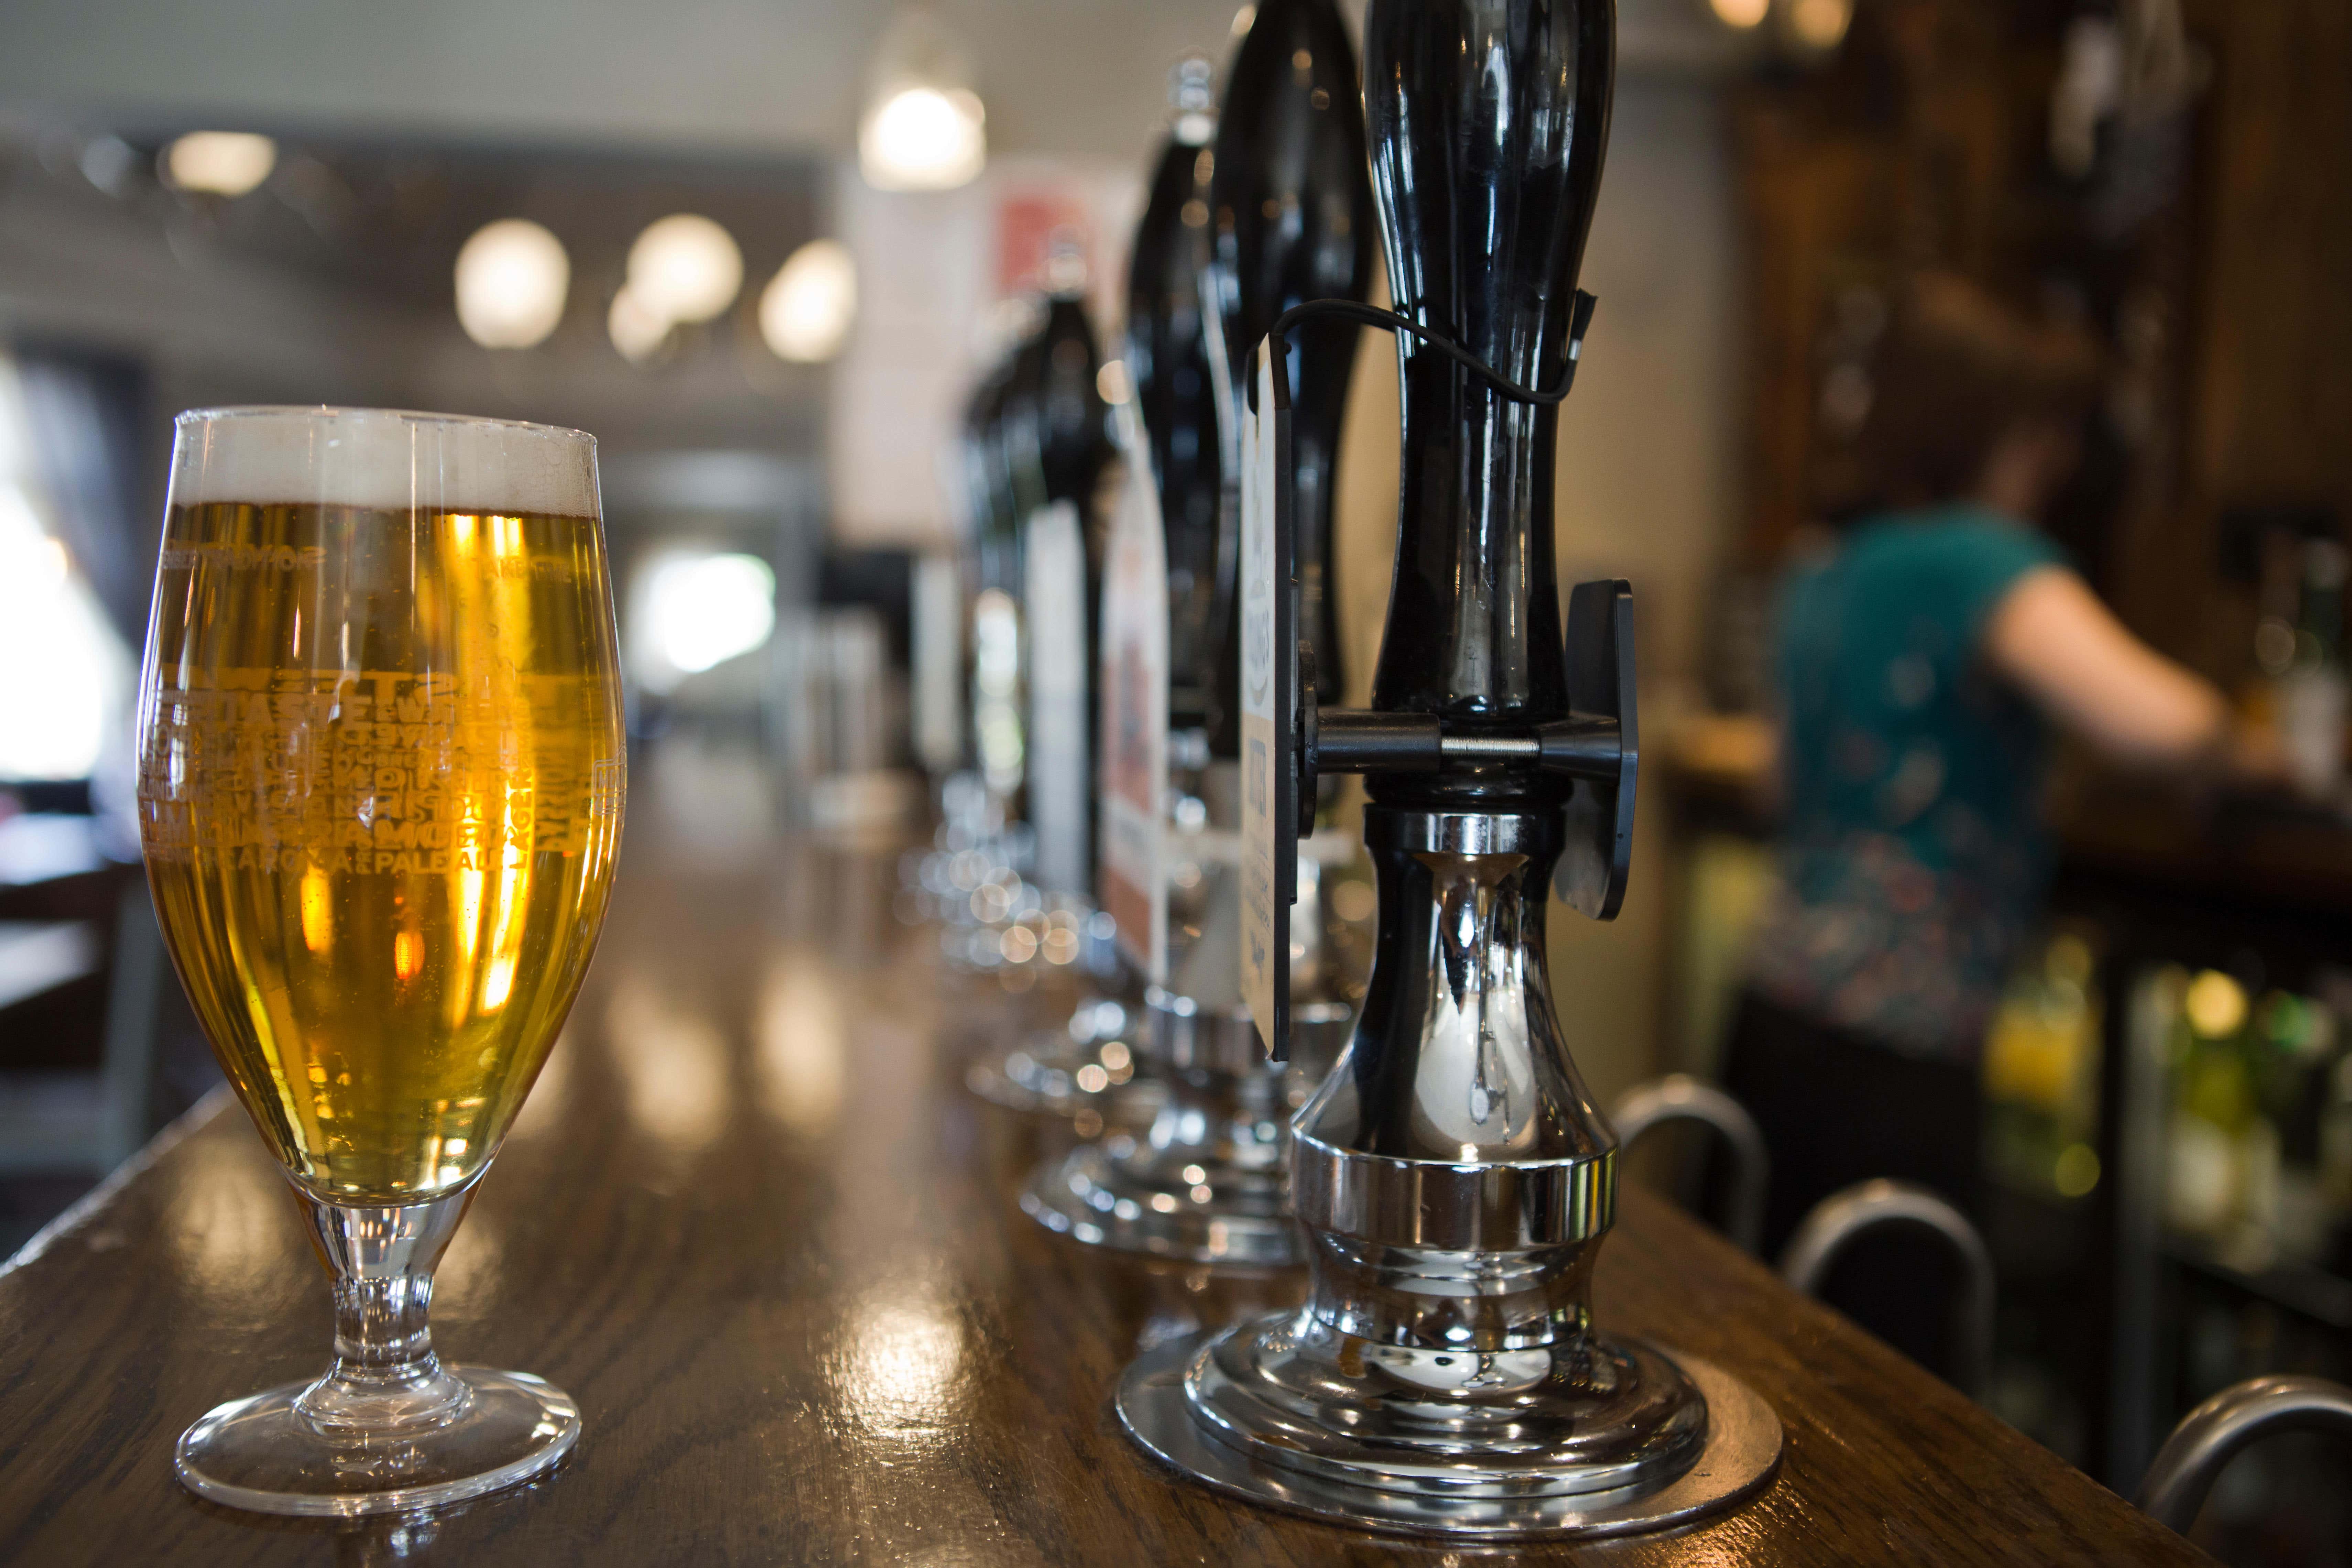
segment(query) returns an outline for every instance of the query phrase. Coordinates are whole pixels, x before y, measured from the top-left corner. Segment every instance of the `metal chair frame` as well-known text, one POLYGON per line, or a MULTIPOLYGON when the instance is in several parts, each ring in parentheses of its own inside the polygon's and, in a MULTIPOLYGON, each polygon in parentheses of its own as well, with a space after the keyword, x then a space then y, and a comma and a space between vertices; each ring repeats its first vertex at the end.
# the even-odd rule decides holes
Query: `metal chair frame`
POLYGON ((1760 1130, 1748 1112, 1727 1093, 1691 1076, 1679 1073, 1634 1088, 1621 1099, 1611 1116, 1622 1153, 1652 1129, 1667 1121, 1693 1121, 1715 1131, 1729 1149, 1733 1163, 1730 1195, 1722 1232, 1736 1245, 1752 1256, 1760 1255, 1770 1159, 1760 1130))
POLYGON ((1960 1358, 1954 1384, 1972 1397, 1980 1397, 1990 1373, 1997 1283, 1989 1250, 1974 1226, 1947 1201, 1921 1185, 1876 1178, 1843 1190, 1822 1200, 1804 1217, 1782 1255, 1779 1269, 1785 1282, 1805 1295, 1817 1297, 1838 1257, 1862 1234, 1887 1225, 1916 1225, 1936 1233, 1948 1244, 1961 1265, 1965 1284, 1956 1310, 1959 1319, 1960 1358))

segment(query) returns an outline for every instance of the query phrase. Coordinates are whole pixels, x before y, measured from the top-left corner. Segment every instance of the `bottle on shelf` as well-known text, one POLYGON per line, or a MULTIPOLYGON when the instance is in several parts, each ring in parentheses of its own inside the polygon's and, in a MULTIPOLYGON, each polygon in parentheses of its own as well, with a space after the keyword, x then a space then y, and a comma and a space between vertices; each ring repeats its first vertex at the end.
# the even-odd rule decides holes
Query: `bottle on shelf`
POLYGON ((2337 789, 2344 771, 2347 692, 2342 642, 2347 553, 2344 544, 2331 539, 2311 539, 2303 544, 2298 610, 2292 660, 2278 683, 2281 739, 2296 784, 2314 795, 2328 795, 2337 789))

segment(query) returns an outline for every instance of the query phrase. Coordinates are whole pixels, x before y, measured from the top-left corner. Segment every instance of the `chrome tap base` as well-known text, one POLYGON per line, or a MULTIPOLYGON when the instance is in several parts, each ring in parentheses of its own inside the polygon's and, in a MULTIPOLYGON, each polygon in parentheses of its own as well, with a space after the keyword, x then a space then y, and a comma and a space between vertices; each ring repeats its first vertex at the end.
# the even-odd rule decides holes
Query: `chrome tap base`
POLYGON ((965 1074, 966 1088, 980 1100, 1009 1111, 1070 1119, 1089 1133, 1108 1127, 1139 1131, 1149 1126, 1165 1101, 1165 1088, 1155 1079, 1132 1075, 1097 1089, 1089 1089, 1080 1078, 1091 1067, 1108 1075, 1097 1051, 1055 1049, 1061 1042, 1043 1035, 1028 1045, 971 1063, 965 1074), (1085 1126, 1089 1113, 1097 1120, 1091 1130, 1085 1126))
POLYGON ((1770 1407, 1749 1386, 1708 1362, 1633 1341, 1588 1338, 1575 1354, 1402 1351, 1337 1333, 1303 1309, 1159 1347, 1129 1365, 1115 1399, 1122 1423, 1139 1446, 1199 1483, 1253 1502, 1368 1530, 1482 1541, 1625 1534, 1671 1528, 1729 1508, 1768 1483, 1780 1460, 1783 1432, 1770 1407))
POLYGON ((1144 1026, 1138 1010, 1104 997, 1081 1002, 1065 1028, 1037 1030, 1018 1045, 971 1062, 964 1076, 968 1089, 984 1101, 1015 1112, 1067 1118, 1077 1123, 1082 1136, 1093 1137, 1108 1129, 1139 1131, 1150 1125, 1165 1100, 1164 1086, 1143 1070, 1137 1042, 1144 1026))
POLYGON ((1084 1244, 1193 1262, 1272 1268, 1293 1266, 1302 1261, 1305 1248, 1286 1204, 1286 1175, 1276 1152, 1265 1163, 1215 1158, 1209 1144, 1162 1138, 1163 1123, 1188 1116, 1180 1088, 1144 1138, 1113 1133, 1098 1142, 1084 1144, 1034 1173, 1020 1199, 1023 1210, 1048 1228, 1084 1244))
MULTIPOLYGON (((1139 1135, 1114 1131, 1041 1166, 1020 1196, 1022 1209, 1046 1227, 1082 1243, 1192 1262, 1268 1268, 1297 1265, 1306 1258, 1305 1241, 1290 1215, 1287 1119, 1293 1108, 1295 1076, 1282 1065, 1265 1062, 1245 1012, 1236 1008, 1212 1012, 1155 986, 1147 995, 1147 1052, 1167 1096, 1148 1130, 1139 1135)), ((1351 1015, 1342 1005, 1299 1009, 1328 1036, 1345 1031, 1351 1015)))
POLYGON ((1544 972, 1544 892, 1562 840, 1558 816, 1543 813, 1426 813, 1372 805, 1366 812, 1366 837, 1381 883, 1381 942, 1361 1021, 1345 1053, 1291 1124, 1292 1194, 1315 1277, 1308 1305, 1150 1354, 1129 1370, 1117 1399, 1123 1421, 1144 1447, 1209 1485, 1273 1505, 1374 1528, 1475 1539, 1613 1533, 1663 1528, 1737 1501, 1771 1475, 1782 1446, 1778 1418, 1750 1389, 1709 1363, 1594 1332, 1590 1304, 1593 1266, 1614 1214, 1616 1147, 1571 1062, 1544 972))

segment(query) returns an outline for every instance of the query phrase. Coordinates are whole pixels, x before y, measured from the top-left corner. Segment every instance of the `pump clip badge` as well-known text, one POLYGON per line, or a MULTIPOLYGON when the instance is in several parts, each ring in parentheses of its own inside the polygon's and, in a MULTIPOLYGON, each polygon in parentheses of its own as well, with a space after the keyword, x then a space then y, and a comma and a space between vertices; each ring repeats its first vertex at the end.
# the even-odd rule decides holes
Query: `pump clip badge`
POLYGON ((1290 394, 1284 342, 1278 335, 1263 341, 1252 353, 1249 405, 1242 427, 1239 598, 1241 658, 1242 952, 1243 998, 1271 1059, 1283 1062, 1288 1057, 1290 919, 1297 888, 1297 647, 1290 394))

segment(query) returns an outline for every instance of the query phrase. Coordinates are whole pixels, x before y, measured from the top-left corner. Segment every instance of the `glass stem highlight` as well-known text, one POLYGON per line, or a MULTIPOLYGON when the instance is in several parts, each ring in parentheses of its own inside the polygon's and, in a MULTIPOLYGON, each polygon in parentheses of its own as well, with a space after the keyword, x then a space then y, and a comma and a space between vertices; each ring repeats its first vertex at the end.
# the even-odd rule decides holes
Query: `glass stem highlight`
POLYGON ((296 1409, 321 1431, 377 1434, 445 1423, 463 1414, 473 1397, 465 1384, 442 1367, 433 1348, 428 1319, 434 1270, 470 1202, 473 1186, 417 1205, 353 1205, 327 1203, 301 1194, 316 1241, 333 1276, 336 1319, 334 1363, 327 1374, 300 1395, 296 1409))

